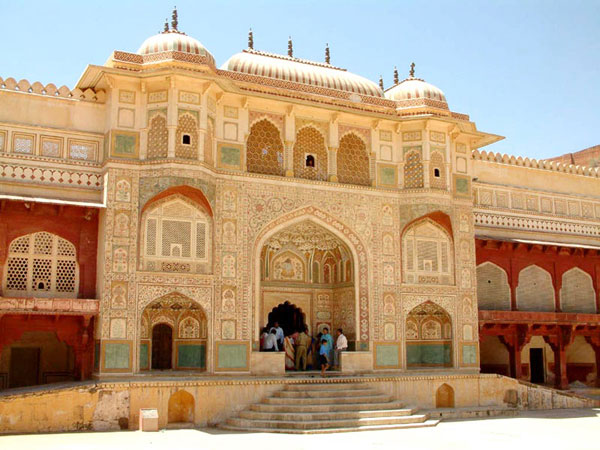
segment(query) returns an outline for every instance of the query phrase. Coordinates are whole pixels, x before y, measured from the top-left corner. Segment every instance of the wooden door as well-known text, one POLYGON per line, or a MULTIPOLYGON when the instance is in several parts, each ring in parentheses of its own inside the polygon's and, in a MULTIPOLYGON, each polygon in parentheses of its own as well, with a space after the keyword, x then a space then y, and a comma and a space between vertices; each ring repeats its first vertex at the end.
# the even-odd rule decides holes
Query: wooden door
POLYGON ((152 369, 165 370, 172 368, 172 347, 173 343, 172 338, 172 328, 166 324, 158 324, 153 327, 152 336, 152 369))
POLYGON ((9 383, 10 388, 30 386, 39 384, 40 347, 13 347, 11 349, 9 383))

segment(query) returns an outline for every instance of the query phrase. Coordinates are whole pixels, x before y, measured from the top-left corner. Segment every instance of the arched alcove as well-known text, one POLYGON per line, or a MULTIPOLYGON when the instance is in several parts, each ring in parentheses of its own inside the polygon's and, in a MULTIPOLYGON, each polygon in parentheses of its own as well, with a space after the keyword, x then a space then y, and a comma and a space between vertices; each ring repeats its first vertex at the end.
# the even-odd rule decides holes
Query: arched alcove
POLYGON ((436 408, 454 408, 455 404, 455 398, 454 389, 448 384, 444 383, 437 389, 436 394, 436 408))
POLYGON ((195 401, 193 395, 188 392, 183 390, 179 390, 170 396, 168 403, 168 423, 193 423, 195 418, 195 401))

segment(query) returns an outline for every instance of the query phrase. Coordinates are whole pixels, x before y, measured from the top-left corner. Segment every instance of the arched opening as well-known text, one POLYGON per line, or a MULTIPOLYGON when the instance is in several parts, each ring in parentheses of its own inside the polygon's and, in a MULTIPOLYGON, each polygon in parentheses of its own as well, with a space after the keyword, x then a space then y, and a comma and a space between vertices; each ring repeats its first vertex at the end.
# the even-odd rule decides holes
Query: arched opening
POLYGON ((283 145, 280 131, 272 122, 267 119, 262 119, 252 125, 246 144, 246 159, 248 172, 275 175, 284 175, 283 154, 283 145))
POLYGON ((455 404, 454 391, 452 387, 445 383, 437 389, 436 394, 436 408, 454 408, 455 404))
POLYGON ((0 372, 9 379, 4 380, 4 387, 14 388, 66 381, 72 381, 77 379, 75 364, 75 355, 73 347, 59 340, 56 333, 48 331, 26 331, 16 340, 5 346, 0 354, 0 372))
POLYGON ((161 323, 153 326, 152 331, 152 369, 159 370, 166 370, 172 368, 172 344, 173 346, 172 328, 167 324, 161 323))
POLYGON ((476 267, 477 277, 477 289, 478 307, 482 310, 511 310, 510 289, 506 272, 498 266, 490 262, 485 262, 476 267))
POLYGON ((194 412, 194 405, 195 403, 193 395, 183 390, 179 390, 170 396, 168 403, 168 424, 177 423, 193 423, 195 415, 194 412))
POLYGON ((595 353, 593 348, 586 340, 584 336, 576 336, 573 342, 566 348, 567 370, 567 375, 569 383, 578 382, 586 384, 590 386, 594 386, 597 378, 597 373, 595 353))
POLYGON ((203 310, 194 300, 176 292, 172 292, 153 301, 144 310, 141 316, 140 323, 139 364, 140 370, 166 370, 171 369, 206 370, 207 335, 208 320, 203 310))
POLYGON ((486 336, 480 343, 480 350, 481 372, 484 373, 494 373, 507 376, 512 376, 510 366, 510 357, 509 352, 505 345, 500 340, 498 336, 486 336))
POLYGON ((271 312, 268 315, 267 327, 270 328, 277 322, 284 332, 285 336, 302 331, 306 323, 306 314, 302 312, 302 310, 289 302, 290 301, 285 301, 285 302, 273 308, 271 312))
POLYGON ((355 263, 352 252, 342 240, 327 229, 308 219, 292 224, 278 231, 265 241, 260 251, 260 284, 259 327, 271 326, 276 320, 287 334, 302 330, 304 325, 308 326, 310 336, 316 338, 322 327, 327 327, 330 333, 341 327, 349 342, 349 349, 354 351, 357 338, 357 321, 354 267, 355 263))
POLYGON ((518 285, 516 291, 516 299, 518 311, 530 311, 551 312, 555 311, 554 288, 550 273, 540 267, 535 265, 531 265, 520 271, 518 278, 518 285))
POLYGON ((337 154, 337 175, 340 183, 363 185, 367 186, 371 184, 370 171, 370 161, 368 151, 364 141, 354 133, 348 133, 339 140, 339 148, 337 154))
POLYGON ((325 181, 327 180, 327 163, 328 159, 327 150, 325 143, 325 139, 322 133, 312 126, 308 126, 299 130, 297 133, 293 151, 294 177, 325 181))
POLYGON ((402 235, 403 261, 403 279, 405 283, 414 284, 443 284, 447 285, 454 284, 454 267, 451 232, 441 223, 426 216, 408 225, 402 235))
POLYGON ((426 302, 417 306, 408 314, 405 328, 407 364, 408 368, 439 367, 452 367, 452 324, 451 317, 444 309, 432 302, 426 302))

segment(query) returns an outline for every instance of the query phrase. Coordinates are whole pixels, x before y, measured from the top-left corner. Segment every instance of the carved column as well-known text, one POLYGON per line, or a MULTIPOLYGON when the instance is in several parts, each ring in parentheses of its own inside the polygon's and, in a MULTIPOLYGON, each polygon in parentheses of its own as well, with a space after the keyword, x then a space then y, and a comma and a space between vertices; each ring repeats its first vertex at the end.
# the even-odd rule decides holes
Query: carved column
POLYGON ((557 334, 553 336, 544 336, 544 340, 549 344, 554 354, 554 363, 555 385, 556 389, 567 389, 568 385, 566 351, 567 346, 571 344, 574 338, 572 327, 557 326, 557 334))
POLYGON ((524 326, 517 326, 508 334, 499 336, 499 340, 506 346, 509 353, 510 375, 516 379, 521 379, 523 375, 522 372, 522 349, 531 339, 531 335, 528 328, 524 326))
POLYGON ((294 169, 293 171, 294 166, 293 155, 294 141, 286 140, 284 144, 284 162, 283 160, 284 165, 285 177, 294 177, 294 169))
POLYGON ((337 169, 337 161, 338 147, 329 147, 328 152, 328 180, 332 182, 338 182, 337 169))

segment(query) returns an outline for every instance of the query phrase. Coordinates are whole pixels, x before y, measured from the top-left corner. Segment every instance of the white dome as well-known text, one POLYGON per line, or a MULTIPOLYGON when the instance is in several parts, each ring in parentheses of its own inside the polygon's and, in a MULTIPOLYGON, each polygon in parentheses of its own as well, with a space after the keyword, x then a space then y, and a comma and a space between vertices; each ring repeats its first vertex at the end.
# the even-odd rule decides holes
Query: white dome
POLYGON ((303 84, 330 89, 377 97, 383 97, 383 92, 377 84, 363 77, 325 63, 319 63, 291 57, 252 50, 246 50, 233 56, 222 65, 221 69, 241 73, 303 84))
POLYGON ((191 54, 194 54, 207 57, 214 65, 214 59, 212 55, 202 44, 201 42, 183 33, 176 31, 168 31, 152 36, 145 40, 137 52, 138 54, 145 55, 164 52, 174 51, 191 54))
POLYGON ((445 96, 442 90, 431 84, 419 78, 410 77, 402 81, 385 92, 385 97, 392 100, 401 101, 419 99, 428 99, 437 101, 447 103, 445 96))

